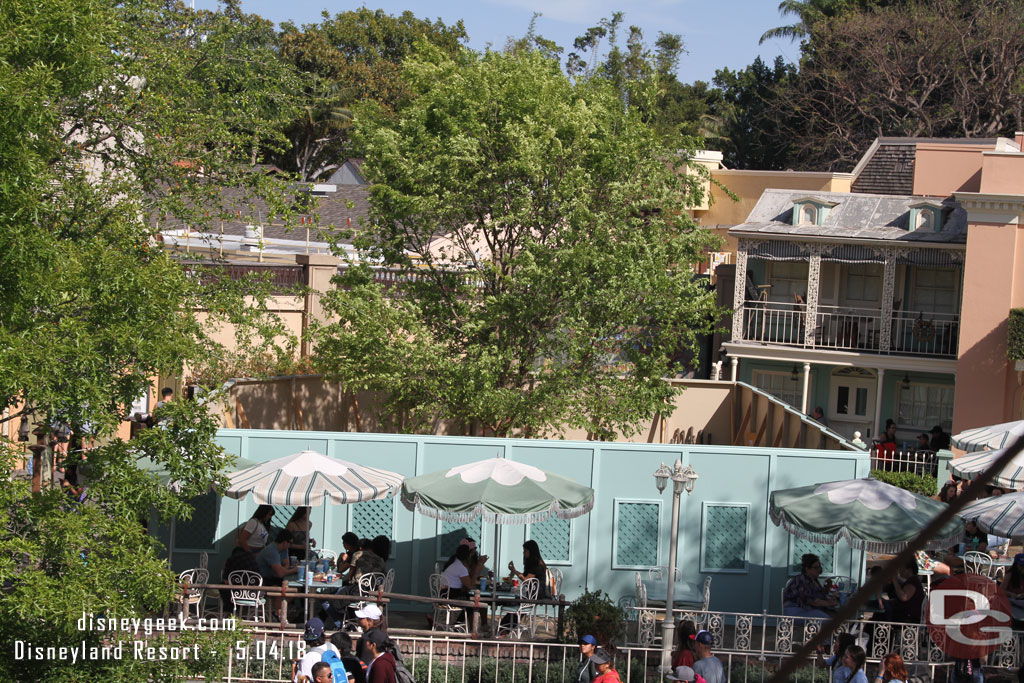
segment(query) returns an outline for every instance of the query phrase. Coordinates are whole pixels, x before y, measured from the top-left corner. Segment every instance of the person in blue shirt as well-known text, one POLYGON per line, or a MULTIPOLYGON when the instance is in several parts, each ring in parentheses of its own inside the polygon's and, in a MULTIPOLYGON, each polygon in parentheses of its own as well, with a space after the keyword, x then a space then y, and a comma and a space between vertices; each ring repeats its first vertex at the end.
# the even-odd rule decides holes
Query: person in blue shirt
POLYGON ((848 683, 868 683, 867 676, 865 670, 866 654, 863 648, 857 645, 853 645, 847 648, 843 656, 843 666, 847 668, 851 676, 847 679, 848 683))
MULTIPOLYGON (((287 576, 297 573, 297 566, 290 566, 288 555, 288 548, 293 538, 292 532, 285 529, 278 532, 274 543, 266 545, 257 556, 257 568, 263 579, 263 586, 281 586, 287 576)), ((278 614, 282 600, 279 592, 275 591, 271 595, 273 610, 276 617, 280 618, 278 614)))

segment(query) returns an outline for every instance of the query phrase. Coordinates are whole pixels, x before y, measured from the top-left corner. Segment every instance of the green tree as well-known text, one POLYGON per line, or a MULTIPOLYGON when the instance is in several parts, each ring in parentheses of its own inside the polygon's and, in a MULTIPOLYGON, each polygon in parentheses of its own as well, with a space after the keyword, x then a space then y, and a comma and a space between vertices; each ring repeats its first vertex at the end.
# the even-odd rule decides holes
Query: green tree
POLYGON ((373 184, 372 224, 361 243, 368 255, 409 274, 387 292, 374 283, 369 266, 350 268, 323 304, 339 321, 318 331, 317 366, 350 387, 384 391, 388 407, 410 416, 403 428, 416 429, 443 417, 481 426, 499 436, 518 430, 538 435, 569 426, 607 436, 614 428, 630 432, 656 411, 670 411, 674 392, 663 380, 679 370, 669 358, 676 350, 692 348, 697 335, 710 329, 717 312, 710 296, 694 280, 690 268, 709 244, 709 237, 692 223, 684 209, 699 193, 694 177, 679 172, 685 160, 669 150, 636 110, 624 108, 618 93, 604 77, 570 81, 554 62, 535 52, 460 54, 453 61, 438 49, 426 49, 405 71, 415 96, 398 120, 359 124, 368 154, 364 169, 373 184))
POLYGON ((301 114, 286 129, 291 148, 276 158, 284 168, 295 171, 302 180, 317 180, 332 172, 348 157, 361 154, 350 135, 354 109, 368 106, 387 117, 393 116, 411 94, 401 77, 401 63, 415 52, 417 41, 425 41, 452 55, 467 38, 462 21, 448 27, 439 20, 418 19, 410 10, 396 16, 363 7, 331 16, 324 11, 321 23, 297 27, 289 22, 283 25, 280 40, 282 57, 304 74, 303 107, 301 114))
MULTIPOLYGON (((88 480, 84 505, 51 486, 34 495, 25 481, 11 477, 20 448, 0 436, 0 640, 29 641, 36 647, 100 644, 104 634, 76 627, 83 611, 131 618, 162 609, 173 597, 172 577, 140 522, 150 516, 187 518, 192 510, 184 501, 222 481, 219 472, 228 462, 213 441, 216 426, 204 409, 192 403, 165 407, 161 427, 128 444, 113 438, 115 427, 155 375, 222 359, 227 350, 211 341, 208 324, 258 322, 260 308, 247 309, 235 284, 191 275, 159 244, 159 227, 181 221, 197 226, 223 213, 218 183, 249 189, 276 203, 281 194, 266 175, 250 172, 255 151, 280 144, 281 119, 290 116, 290 99, 281 95, 291 76, 266 42, 267 23, 228 4, 222 12, 190 12, 181 6, 143 0, 11 0, 0 9, 0 194, 0 401, 10 420, 26 414, 43 426, 59 421, 90 432, 102 445, 83 454, 88 480), (143 455, 164 466, 181 489, 176 495, 134 466, 143 455)), ((62 659, 0 660, 1 680, 133 681, 216 675, 225 656, 213 657, 211 646, 200 661, 185 664, 124 659, 71 663, 62 659)), ((277 326, 265 320, 260 330, 272 336, 277 326)))

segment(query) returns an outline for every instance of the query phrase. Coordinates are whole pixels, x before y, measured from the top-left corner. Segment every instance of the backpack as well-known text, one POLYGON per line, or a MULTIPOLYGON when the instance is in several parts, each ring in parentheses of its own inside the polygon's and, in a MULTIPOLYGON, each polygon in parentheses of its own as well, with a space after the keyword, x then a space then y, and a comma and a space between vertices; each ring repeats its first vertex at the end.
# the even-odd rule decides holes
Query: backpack
POLYGON ((402 662, 397 659, 395 661, 396 683, 417 683, 410 671, 406 668, 402 662))
POLYGON ((348 680, 348 674, 342 661, 332 649, 328 649, 322 654, 321 661, 330 665, 332 676, 332 680, 336 683, 341 683, 348 680))

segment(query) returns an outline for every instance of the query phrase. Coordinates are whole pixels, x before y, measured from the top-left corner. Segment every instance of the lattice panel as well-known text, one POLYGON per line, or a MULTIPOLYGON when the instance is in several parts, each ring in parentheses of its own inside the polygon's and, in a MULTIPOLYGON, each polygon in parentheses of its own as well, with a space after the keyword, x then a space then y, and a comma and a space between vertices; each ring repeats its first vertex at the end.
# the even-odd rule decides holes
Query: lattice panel
POLYGON ((628 502, 618 502, 616 520, 615 565, 627 567, 650 567, 658 565, 659 515, 661 507, 656 503, 628 502))
POLYGON ((273 542, 278 530, 286 529, 285 528, 298 506, 282 505, 274 506, 274 514, 271 521, 271 525, 267 532, 269 532, 268 543, 273 542))
POLYGON ((543 522, 529 526, 528 538, 537 541, 541 554, 546 563, 569 563, 571 559, 571 520, 564 520, 553 517, 543 522))
POLYGON ((464 538, 472 538, 477 542, 478 552, 484 554, 482 543, 482 519, 478 517, 470 522, 453 522, 443 521, 441 527, 439 558, 446 559, 452 555, 460 541, 464 538))
POLYGON ((361 538, 373 538, 380 535, 390 538, 393 534, 394 500, 390 498, 363 502, 352 505, 352 520, 351 527, 353 532, 361 538))
POLYGON ((207 550, 214 549, 219 515, 217 494, 210 493, 192 499, 190 503, 194 508, 191 520, 177 520, 175 526, 175 548, 181 548, 207 550))
POLYGON ((834 565, 835 545, 821 544, 805 540, 795 536, 790 536, 790 545, 789 574, 797 574, 801 572, 801 556, 808 553, 817 555, 820 559, 822 566, 822 573, 826 575, 835 574, 834 565))
POLYGON ((705 509, 705 526, 702 539, 703 547, 703 563, 702 570, 746 570, 747 522, 748 509, 744 506, 722 505, 707 505, 705 509))

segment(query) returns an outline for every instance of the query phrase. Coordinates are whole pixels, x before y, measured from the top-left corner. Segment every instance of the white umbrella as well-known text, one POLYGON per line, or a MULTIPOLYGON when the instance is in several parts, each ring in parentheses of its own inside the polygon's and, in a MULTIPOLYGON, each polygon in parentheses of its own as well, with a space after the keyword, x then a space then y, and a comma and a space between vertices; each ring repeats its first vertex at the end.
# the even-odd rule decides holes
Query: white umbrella
POLYGON ((966 506, 958 514, 966 520, 976 519, 979 528, 982 532, 1017 541, 1024 540, 1024 493, 1020 492, 976 500, 966 506))
POLYGON ((1024 435, 1024 420, 969 429, 953 436, 951 440, 952 445, 962 450, 969 452, 1000 449, 1007 445, 1014 437, 1024 435))
MULTIPOLYGON (((252 494, 257 503, 273 505, 311 506, 328 501, 344 504, 356 503, 386 498, 398 494, 404 477, 396 473, 329 457, 311 450, 307 450, 260 464, 234 473, 228 478, 230 483, 225 492, 229 497, 240 499, 252 494)), ((306 533, 306 557, 309 558, 309 535, 306 533)))
MULTIPOLYGON (((967 480, 974 480, 984 472, 998 459, 1003 455, 1006 449, 976 452, 953 460, 950 464, 951 471, 954 476, 967 480)), ((1024 451, 1013 457, 1009 462, 996 472, 990 481, 990 485, 1011 489, 1016 489, 1024 487, 1024 451)))

